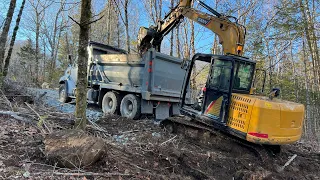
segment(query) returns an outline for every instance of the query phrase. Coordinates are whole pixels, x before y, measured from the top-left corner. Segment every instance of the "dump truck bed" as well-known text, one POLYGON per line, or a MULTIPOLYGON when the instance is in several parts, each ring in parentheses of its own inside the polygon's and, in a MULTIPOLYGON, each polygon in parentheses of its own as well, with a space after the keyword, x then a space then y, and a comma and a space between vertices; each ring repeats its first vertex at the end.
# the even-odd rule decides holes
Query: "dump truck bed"
POLYGON ((178 102, 180 96, 185 70, 181 69, 181 59, 173 57, 157 52, 153 49, 151 49, 141 57, 139 54, 96 54, 94 50, 92 52, 92 62, 89 61, 89 67, 93 62, 96 67, 91 71, 98 71, 98 77, 94 77, 92 82, 95 84, 99 84, 101 88, 111 89, 130 92, 141 93, 142 99, 147 100, 155 100, 173 102, 178 102))

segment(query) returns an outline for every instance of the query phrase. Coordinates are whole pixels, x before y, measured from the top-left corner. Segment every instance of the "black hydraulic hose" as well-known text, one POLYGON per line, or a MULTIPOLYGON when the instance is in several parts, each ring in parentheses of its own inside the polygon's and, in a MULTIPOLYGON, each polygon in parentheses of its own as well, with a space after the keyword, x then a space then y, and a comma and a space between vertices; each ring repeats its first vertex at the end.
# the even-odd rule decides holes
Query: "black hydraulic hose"
POLYGON ((199 0, 197 1, 199 4, 200 5, 212 13, 218 17, 218 18, 222 16, 222 15, 213 9, 209 6, 203 2, 199 0))

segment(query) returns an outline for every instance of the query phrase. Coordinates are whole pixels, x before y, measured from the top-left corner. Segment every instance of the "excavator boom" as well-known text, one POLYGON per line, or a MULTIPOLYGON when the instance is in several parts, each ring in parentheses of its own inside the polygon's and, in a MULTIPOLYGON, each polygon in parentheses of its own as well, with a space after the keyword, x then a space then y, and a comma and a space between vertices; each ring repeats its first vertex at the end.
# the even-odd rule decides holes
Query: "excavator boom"
POLYGON ((180 3, 167 14, 163 20, 159 20, 156 26, 152 26, 148 28, 142 27, 140 28, 138 38, 138 48, 141 54, 146 51, 150 48, 156 48, 159 52, 163 37, 167 34, 180 23, 183 18, 186 17, 192 20, 209 29, 213 32, 218 35, 219 41, 223 48, 224 54, 229 54, 242 55, 245 38, 245 28, 241 25, 236 22, 230 21, 230 17, 222 15, 211 8, 199 0, 199 4, 205 8, 213 14, 213 15, 201 12, 191 7, 192 3, 192 0, 180 0, 180 3))

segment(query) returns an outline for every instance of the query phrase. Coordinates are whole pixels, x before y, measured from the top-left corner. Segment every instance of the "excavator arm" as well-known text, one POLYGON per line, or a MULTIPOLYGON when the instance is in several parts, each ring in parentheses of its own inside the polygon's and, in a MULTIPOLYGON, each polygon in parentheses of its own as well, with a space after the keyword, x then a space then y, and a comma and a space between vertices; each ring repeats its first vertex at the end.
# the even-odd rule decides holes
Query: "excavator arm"
POLYGON ((199 0, 200 5, 201 5, 214 14, 215 15, 204 13, 191 7, 192 0, 180 0, 180 3, 167 14, 163 20, 159 20, 156 26, 152 26, 148 28, 142 27, 140 28, 138 38, 138 49, 140 53, 144 53, 146 51, 150 48, 156 48, 157 51, 161 51, 160 50, 161 43, 165 35, 166 35, 182 21, 184 17, 186 17, 192 20, 209 29, 213 32, 219 36, 219 42, 223 48, 224 54, 228 54, 243 55, 243 48, 245 40, 245 28, 241 25, 236 22, 232 22, 229 17, 220 14, 199 0))

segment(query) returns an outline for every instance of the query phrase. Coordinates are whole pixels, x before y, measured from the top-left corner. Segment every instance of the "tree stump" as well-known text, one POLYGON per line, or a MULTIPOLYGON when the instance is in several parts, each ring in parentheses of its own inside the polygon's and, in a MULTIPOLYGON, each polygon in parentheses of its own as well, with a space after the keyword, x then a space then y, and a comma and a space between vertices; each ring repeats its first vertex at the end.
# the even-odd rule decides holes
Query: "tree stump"
POLYGON ((100 159, 104 155, 105 151, 105 145, 104 141, 100 138, 95 137, 87 135, 84 131, 80 130, 66 130, 54 132, 46 136, 44 141, 45 145, 45 153, 48 158, 61 167, 73 168, 77 168, 91 165, 100 159))

